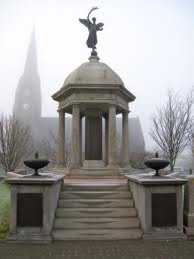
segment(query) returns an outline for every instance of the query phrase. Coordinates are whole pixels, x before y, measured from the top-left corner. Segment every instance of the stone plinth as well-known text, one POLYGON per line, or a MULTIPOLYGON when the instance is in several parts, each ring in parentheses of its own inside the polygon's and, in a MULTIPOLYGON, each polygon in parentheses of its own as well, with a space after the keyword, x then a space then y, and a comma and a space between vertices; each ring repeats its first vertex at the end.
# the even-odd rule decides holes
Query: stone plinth
POLYGON ((98 169, 103 168, 105 167, 105 164, 103 160, 84 160, 83 164, 83 168, 91 169, 89 168, 93 169, 100 168, 98 169))
POLYGON ((52 174, 43 175, 45 176, 35 177, 30 176, 18 177, 11 177, 6 179, 6 181, 11 187, 11 209, 10 226, 10 230, 8 240, 16 242, 51 242, 51 232, 52 228, 60 190, 62 182, 63 176, 59 176, 52 174))
POLYGON ((146 239, 175 239, 184 238, 183 229, 183 190, 182 186, 187 182, 183 179, 165 176, 161 176, 157 177, 152 175, 144 174, 139 175, 132 175, 128 176, 129 180, 129 184, 134 197, 135 203, 141 223, 142 228, 144 233, 143 237, 146 239))
POLYGON ((189 239, 194 239, 194 176, 188 176, 188 181, 186 185, 185 184, 184 207, 184 226, 185 232, 189 239))

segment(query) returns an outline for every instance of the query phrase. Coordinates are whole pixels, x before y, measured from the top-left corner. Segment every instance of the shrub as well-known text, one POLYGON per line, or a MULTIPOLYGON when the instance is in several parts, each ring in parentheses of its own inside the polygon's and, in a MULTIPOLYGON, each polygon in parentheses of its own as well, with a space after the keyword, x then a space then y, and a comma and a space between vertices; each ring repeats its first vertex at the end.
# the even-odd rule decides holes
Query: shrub
POLYGON ((10 205, 10 191, 8 186, 4 183, 0 183, 0 239, 5 239, 9 230, 9 223, 10 205))

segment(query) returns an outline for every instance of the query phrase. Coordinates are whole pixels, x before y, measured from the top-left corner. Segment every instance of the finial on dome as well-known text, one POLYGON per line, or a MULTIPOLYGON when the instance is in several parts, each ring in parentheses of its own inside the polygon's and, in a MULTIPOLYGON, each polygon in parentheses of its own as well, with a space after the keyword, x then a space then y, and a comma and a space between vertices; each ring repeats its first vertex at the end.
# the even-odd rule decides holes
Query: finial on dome
POLYGON ((99 61, 100 58, 98 56, 96 51, 92 51, 91 54, 90 58, 89 56, 89 61, 92 62, 92 61, 96 62, 99 61))

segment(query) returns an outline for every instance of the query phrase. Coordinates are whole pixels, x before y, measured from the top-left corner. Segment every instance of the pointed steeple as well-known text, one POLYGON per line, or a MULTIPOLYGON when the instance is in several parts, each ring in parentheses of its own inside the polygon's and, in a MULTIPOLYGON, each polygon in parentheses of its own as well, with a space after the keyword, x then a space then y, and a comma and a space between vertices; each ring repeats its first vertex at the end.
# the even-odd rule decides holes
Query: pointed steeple
POLYGON ((15 116, 19 119, 24 122, 32 128, 37 125, 38 121, 41 117, 41 86, 40 81, 37 64, 36 40, 35 37, 35 29, 33 29, 31 36, 30 43, 28 49, 26 61, 25 63, 23 75, 21 76, 16 90, 15 97, 15 102, 13 112, 15 116))
POLYGON ((27 56, 24 69, 24 74, 28 74, 29 73, 33 75, 34 73, 38 73, 37 62, 37 57, 36 42, 35 33, 35 29, 34 27, 31 35, 30 44, 29 44, 27 56))

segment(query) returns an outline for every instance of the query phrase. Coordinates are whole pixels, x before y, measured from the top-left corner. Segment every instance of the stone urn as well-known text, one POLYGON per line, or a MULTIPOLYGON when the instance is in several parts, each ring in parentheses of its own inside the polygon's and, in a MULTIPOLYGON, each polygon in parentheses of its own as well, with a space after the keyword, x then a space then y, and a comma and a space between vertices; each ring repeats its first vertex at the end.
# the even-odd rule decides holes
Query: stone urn
POLYGON ((35 172, 34 173, 32 176, 42 176, 40 175, 39 175, 38 170, 48 165, 49 164, 49 160, 39 159, 39 155, 37 151, 35 154, 35 159, 29 160, 25 160, 24 163, 26 166, 32 169, 34 169, 35 172))
POLYGON ((169 165, 169 161, 165 159, 159 158, 158 152, 155 153, 155 158, 149 159, 144 162, 144 163, 147 167, 155 170, 156 171, 155 176, 160 176, 159 174, 159 170, 164 168, 168 166, 169 165))

